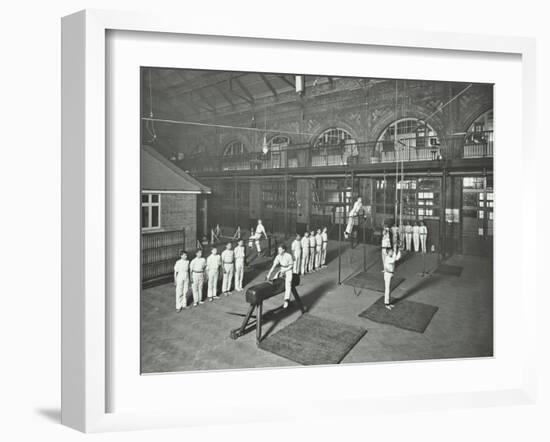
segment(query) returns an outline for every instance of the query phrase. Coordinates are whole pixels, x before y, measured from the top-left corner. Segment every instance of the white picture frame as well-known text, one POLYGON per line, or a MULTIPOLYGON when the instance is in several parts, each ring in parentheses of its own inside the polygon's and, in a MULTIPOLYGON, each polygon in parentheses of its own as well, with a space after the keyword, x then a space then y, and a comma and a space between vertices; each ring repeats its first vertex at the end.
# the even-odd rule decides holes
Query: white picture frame
MULTIPOLYGON (((397 33, 387 30, 338 26, 327 27, 304 26, 299 28, 282 23, 275 29, 250 22, 235 28, 232 23, 197 17, 182 24, 180 18, 160 15, 94 10, 86 10, 63 18, 62 25, 62 333, 62 424, 86 432, 93 432, 189 425, 207 425, 209 420, 194 416, 183 417, 178 411, 170 414, 160 411, 108 412, 109 379, 107 375, 110 353, 107 337, 110 317, 107 289, 109 285, 109 258, 107 245, 110 240, 108 225, 109 208, 106 120, 108 116, 106 102, 108 87, 106 80, 106 33, 110 31, 140 31, 157 33, 298 41, 391 47, 513 54, 521 57, 522 73, 522 105, 521 152, 526 158, 534 159, 535 41, 527 38, 404 31, 397 33)), ((406 396, 387 395, 376 400, 344 397, 313 401, 314 409, 308 415, 329 416, 337 405, 340 414, 350 413, 363 415, 371 412, 447 408, 509 404, 533 403, 536 391, 535 366, 535 324, 521 316, 526 342, 523 383, 485 391, 477 390, 466 393, 446 393, 406 396)), ((243 422, 273 419, 273 409, 267 407, 239 418, 229 412, 221 419, 226 422, 243 422)), ((526 234, 519 232, 523 276, 527 273, 526 257, 534 253, 534 242, 521 240, 526 234)), ((533 279, 521 277, 522 294, 536 293, 533 279)), ((521 190, 525 203, 536 201, 536 193, 525 188, 521 190)), ((529 208, 520 215, 525 223, 533 213, 529 208)), ((522 307, 527 302, 524 295, 520 300, 522 307)), ((262 373, 255 373, 255 377, 261 382, 262 373)), ((526 159, 523 167, 529 171, 529 163, 526 159)))

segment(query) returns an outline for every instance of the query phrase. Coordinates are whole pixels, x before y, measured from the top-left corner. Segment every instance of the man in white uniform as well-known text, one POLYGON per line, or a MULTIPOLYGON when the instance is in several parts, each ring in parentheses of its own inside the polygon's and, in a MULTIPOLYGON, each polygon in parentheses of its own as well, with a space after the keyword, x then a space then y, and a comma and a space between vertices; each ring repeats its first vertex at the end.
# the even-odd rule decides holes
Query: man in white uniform
POLYGON ((198 249, 196 253, 196 257, 192 260, 190 264, 191 278, 192 289, 195 308, 199 304, 203 304, 202 295, 203 288, 204 282, 204 273, 206 266, 206 259, 202 257, 202 250, 198 249))
POLYGON ((408 221, 405 227, 406 245, 406 250, 408 251, 412 251, 412 238, 413 228, 410 224, 408 221))
POLYGON ((396 224, 393 224, 390 230, 391 231, 391 235, 392 247, 393 245, 394 249, 398 242, 398 228, 396 224))
POLYGON ((383 270, 385 286, 384 303, 386 308, 390 310, 393 308, 390 297, 391 281, 395 268, 395 262, 401 258, 401 254, 400 251, 394 252, 393 248, 388 248, 385 255, 384 262, 384 270, 383 270))
POLYGON ((310 233, 309 238, 309 257, 308 270, 310 273, 314 271, 315 271, 316 253, 315 254, 316 245, 315 232, 313 229, 310 233))
POLYGON ((316 248, 315 249, 315 256, 316 260, 315 265, 316 270, 318 270, 321 268, 322 250, 322 246, 323 242, 321 233, 321 229, 318 229, 316 234, 315 237, 316 248))
POLYGON ((328 243, 328 236, 327 227, 324 227, 322 232, 321 234, 323 243, 322 244, 322 250, 321 265, 322 267, 326 267, 326 259, 328 243))
POLYGON ((414 251, 417 252, 419 251, 419 246, 420 238, 419 233, 420 235, 420 229, 417 223, 415 222, 413 227, 412 228, 412 235, 414 247, 414 251))
POLYGON ((306 231, 301 241, 302 251, 301 274, 304 275, 308 273, 309 261, 310 257, 309 248, 309 232, 306 231))
POLYGON ((231 291, 231 283, 233 279, 234 271, 234 264, 235 258, 231 243, 227 243, 226 248, 221 254, 222 268, 223 273, 222 286, 222 293, 227 297, 231 291))
POLYGON ((425 254, 427 250, 426 247, 426 243, 428 231, 427 228, 423 222, 420 222, 419 233, 420 238, 421 250, 425 254))
POLYGON ((294 260, 293 273, 299 274, 300 273, 301 263, 301 251, 302 253, 301 239, 299 234, 297 234, 295 240, 292 242, 291 249, 294 260))
POLYGON ((174 270, 174 282, 176 289, 176 309, 178 313, 181 312, 182 308, 187 308, 187 301, 186 297, 189 287, 189 266, 190 264, 186 254, 182 249, 180 252, 180 259, 175 263, 174 270))
POLYGON ((400 249, 403 250, 405 249, 405 241, 406 243, 405 236, 405 227, 402 221, 398 228, 398 232, 400 244, 400 249))
POLYGON ((206 261, 206 270, 208 281, 208 286, 207 297, 211 303, 214 299, 220 299, 217 295, 217 287, 219 274, 219 270, 221 266, 221 258, 218 254, 216 248, 212 248, 211 254, 206 261))
POLYGON ((256 228, 254 237, 255 239, 255 243, 258 254, 259 255, 261 254, 261 250, 260 241, 262 234, 264 235, 267 240, 268 238, 265 229, 264 225, 262 224, 262 220, 258 220, 258 222, 256 228))
POLYGON ((349 211, 348 223, 344 233, 345 238, 347 239, 351 233, 353 227, 355 216, 357 216, 359 212, 362 208, 362 199, 363 198, 359 197, 354 204, 350 212, 349 211))
POLYGON ((390 232, 388 227, 384 225, 382 233, 381 248, 382 259, 383 263, 385 258, 386 254, 388 248, 391 248, 391 245, 390 232))
POLYGON ((280 245, 278 248, 278 253, 274 260, 273 265, 266 276, 266 279, 269 280, 272 273, 277 266, 279 266, 278 277, 285 277, 285 288, 284 301, 283 308, 287 308, 291 293, 292 284, 293 266, 294 265, 292 256, 286 251, 286 246, 280 245))
POLYGON ((239 291, 243 290, 242 284, 243 280, 245 260, 245 249, 243 240, 241 238, 238 243, 234 250, 235 266, 235 290, 239 291))

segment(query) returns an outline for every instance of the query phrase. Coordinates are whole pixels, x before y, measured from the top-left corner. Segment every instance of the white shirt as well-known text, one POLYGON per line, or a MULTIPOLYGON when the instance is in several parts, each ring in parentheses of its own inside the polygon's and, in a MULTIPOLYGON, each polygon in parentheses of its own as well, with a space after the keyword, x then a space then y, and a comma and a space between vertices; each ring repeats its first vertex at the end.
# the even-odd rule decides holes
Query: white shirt
POLYGON ((413 228, 412 227, 411 225, 406 225, 405 228, 405 233, 409 233, 408 234, 412 233, 413 228))
POLYGON ((382 247, 386 248, 387 247, 391 247, 391 242, 389 232, 384 231, 382 238, 382 247))
POLYGON ((305 235, 301 240, 301 244, 303 249, 306 250, 310 249, 309 248, 309 237, 305 237, 305 235))
POLYGON ((301 252, 301 244, 300 240, 294 240, 291 246, 291 250, 292 250, 295 256, 300 254, 301 252))
POLYGON ((218 270, 221 264, 221 259, 220 255, 211 255, 207 258, 206 263, 206 267, 208 271, 213 271, 218 270))
POLYGON ((319 232, 317 235, 316 233, 315 239, 317 247, 321 247, 323 242, 322 236, 319 232))
POLYGON ((176 281, 182 281, 186 279, 188 279, 188 274, 190 265, 189 260, 186 260, 180 259, 175 263, 174 267, 174 271, 176 274, 176 281))
POLYGON ((236 246, 234 250, 234 256, 236 260, 244 260, 245 256, 245 247, 243 246, 236 246))
POLYGON ((263 234, 266 235, 266 233, 265 228, 263 224, 259 224, 256 226, 256 230, 255 233, 258 238, 263 234))
POLYGON ((416 225, 412 227, 412 230, 414 235, 418 235, 419 233, 419 226, 416 225))
POLYGON ((323 232, 321 233, 322 241, 325 243, 329 242, 328 241, 328 236, 327 232, 323 232))
POLYGON ((292 256, 287 252, 285 252, 281 255, 277 255, 274 260, 274 264, 280 266, 280 270, 283 272, 291 271, 293 267, 293 261, 294 263, 292 256))
POLYGON ((224 264, 232 264, 234 261, 234 252, 235 251, 226 249, 221 254, 221 260, 223 263, 224 264))
POLYGON ((362 203, 360 201, 356 201, 352 209, 349 214, 349 216, 355 216, 360 211, 362 207, 362 203))
POLYGON ((311 235, 309 238, 309 242, 310 248, 314 248, 316 244, 316 240, 314 235, 311 235))
POLYGON ((190 270, 194 272, 198 272, 202 273, 204 270, 206 266, 206 259, 203 257, 196 257, 191 261, 190 266, 190 270))
POLYGON ((427 227, 424 225, 419 227, 419 233, 422 235, 427 235, 428 231, 427 232, 427 227))
POLYGON ((398 251, 396 255, 395 252, 391 258, 388 254, 385 256, 384 261, 384 271, 386 272, 393 273, 395 268, 395 262, 400 259, 401 255, 402 254, 398 251))

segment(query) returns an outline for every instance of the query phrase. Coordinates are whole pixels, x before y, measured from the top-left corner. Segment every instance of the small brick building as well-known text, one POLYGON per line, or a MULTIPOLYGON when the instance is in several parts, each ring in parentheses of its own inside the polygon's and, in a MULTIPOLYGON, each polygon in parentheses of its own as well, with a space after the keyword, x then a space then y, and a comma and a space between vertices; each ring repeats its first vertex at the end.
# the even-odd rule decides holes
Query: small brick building
POLYGON ((206 215, 207 203, 206 196, 211 193, 210 189, 179 168, 151 147, 142 145, 141 150, 141 228, 143 233, 180 230, 185 228, 186 248, 191 249, 196 247, 197 231, 202 232, 206 231, 206 215))

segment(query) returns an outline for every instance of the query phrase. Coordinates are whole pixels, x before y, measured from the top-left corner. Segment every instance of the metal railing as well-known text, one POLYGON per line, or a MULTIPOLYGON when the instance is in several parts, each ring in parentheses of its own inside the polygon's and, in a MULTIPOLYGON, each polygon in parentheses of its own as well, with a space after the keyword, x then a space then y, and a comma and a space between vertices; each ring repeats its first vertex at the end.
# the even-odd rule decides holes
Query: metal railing
POLYGON ((361 164, 389 163, 399 161, 411 162, 418 161, 429 161, 443 159, 447 160, 492 157, 494 152, 493 143, 493 131, 483 131, 454 136, 446 138, 438 138, 433 136, 408 138, 400 139, 396 144, 393 140, 372 142, 359 142, 343 144, 313 146, 309 144, 303 144, 291 145, 283 149, 270 151, 266 154, 255 152, 231 156, 226 156, 203 154, 192 156, 176 162, 182 169, 192 172, 216 172, 242 170, 283 169, 314 167, 339 166, 361 164))

